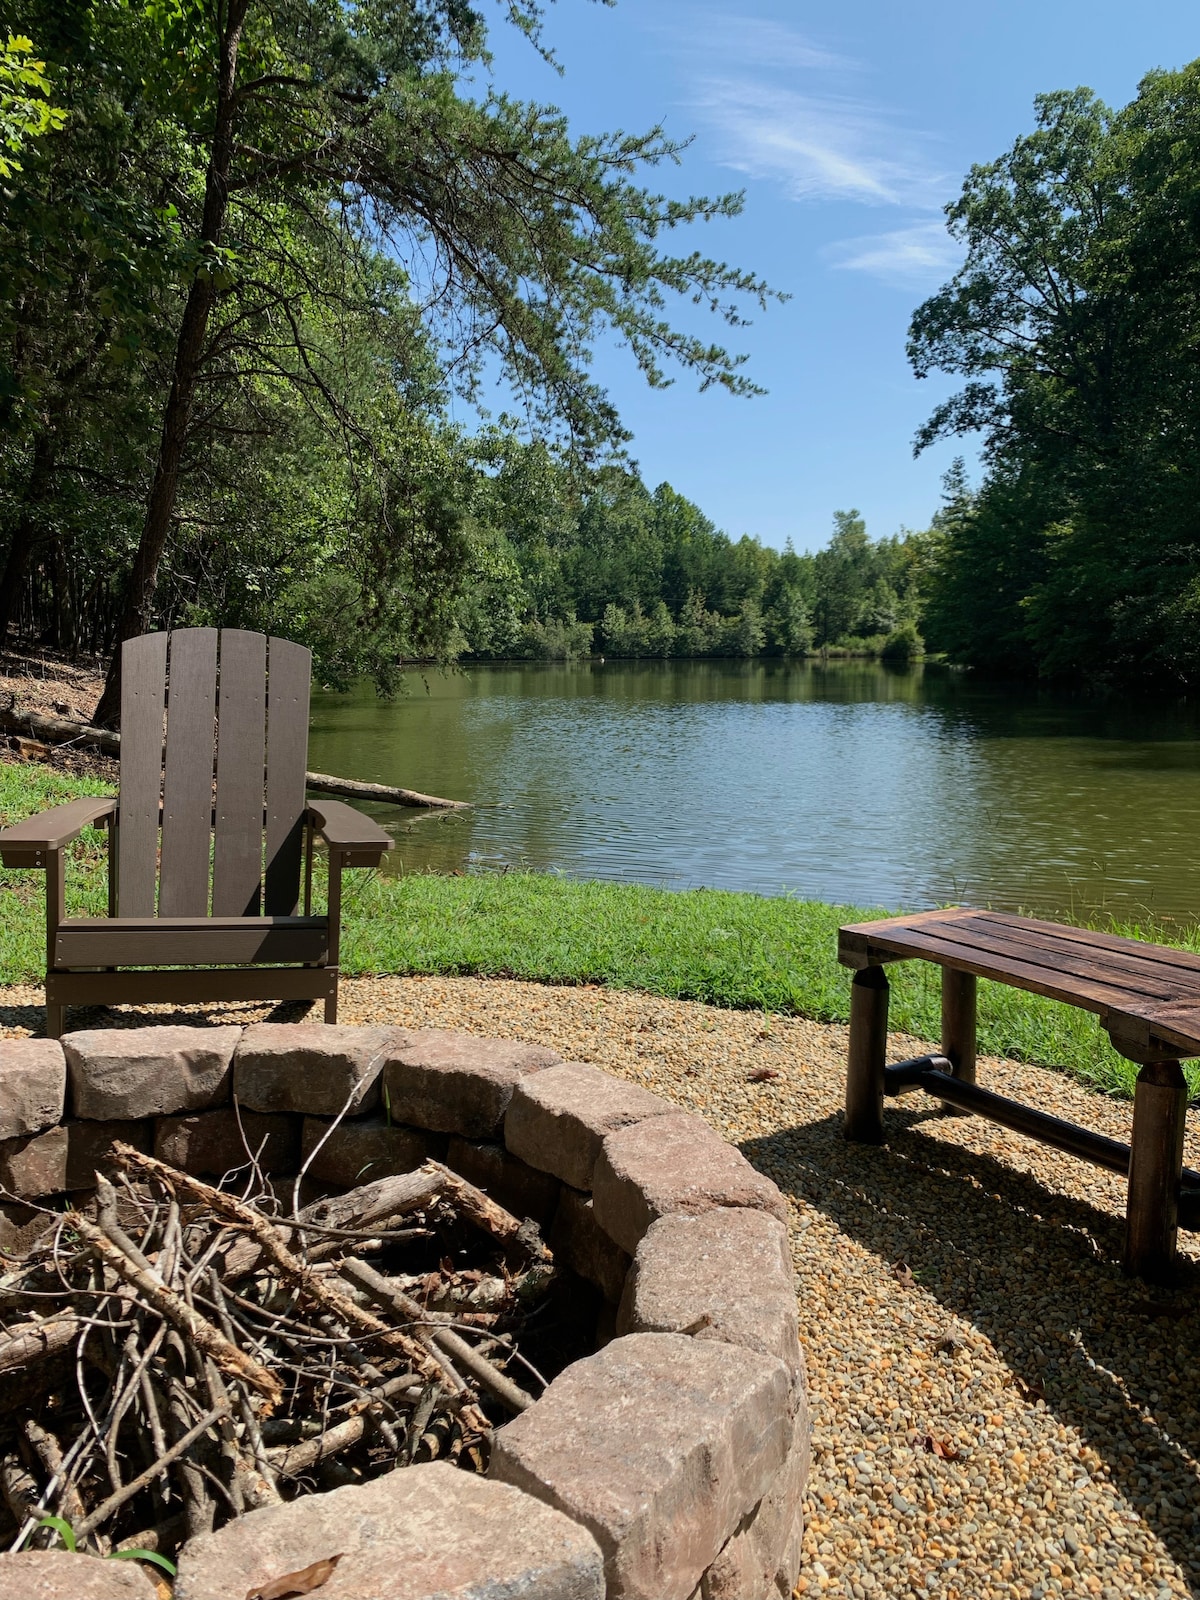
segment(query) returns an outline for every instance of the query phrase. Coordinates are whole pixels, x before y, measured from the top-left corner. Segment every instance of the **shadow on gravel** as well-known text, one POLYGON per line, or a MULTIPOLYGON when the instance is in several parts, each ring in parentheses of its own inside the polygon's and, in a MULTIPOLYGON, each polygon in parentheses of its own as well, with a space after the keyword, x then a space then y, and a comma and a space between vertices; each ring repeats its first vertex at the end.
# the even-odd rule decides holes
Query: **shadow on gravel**
POLYGON ((23 1029, 40 1036, 44 1033, 45 1019, 44 1007, 39 1006, 15 1004, 2 1004, 0 1008, 0 1026, 6 1030, 23 1029))
MULTIPOLYGON (((68 1032, 96 1028, 162 1026, 215 1026, 229 1023, 261 1021, 290 1022, 320 1019, 315 1001, 299 1000, 276 1003, 261 1002, 197 1005, 174 1008, 167 1005, 140 1008, 126 1007, 111 1009, 105 1006, 71 1007, 67 1020, 68 1032)), ((0 1004, 0 1029, 26 1029, 35 1036, 45 1036, 45 1011, 42 1005, 0 1004)))
POLYGON ((986 1335, 1005 1362, 1028 1404, 1044 1403, 1102 1457, 1113 1482, 1190 1577, 1192 1594, 1200 1597, 1200 1264, 1184 1259, 1174 1287, 1153 1290, 1120 1274, 1123 1219, 1052 1189, 995 1159, 937 1138, 940 1111, 908 1112, 888 1107, 888 1145, 879 1147, 848 1144, 842 1136, 840 1114, 740 1144, 748 1159, 798 1200, 817 1208, 904 1279, 906 1267, 917 1286, 986 1335))

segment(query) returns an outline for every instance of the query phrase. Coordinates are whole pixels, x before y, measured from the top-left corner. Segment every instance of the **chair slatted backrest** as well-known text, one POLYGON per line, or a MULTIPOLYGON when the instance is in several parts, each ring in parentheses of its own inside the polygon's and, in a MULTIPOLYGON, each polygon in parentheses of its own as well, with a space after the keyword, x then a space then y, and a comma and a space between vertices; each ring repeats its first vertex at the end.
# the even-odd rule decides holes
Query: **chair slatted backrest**
POLYGON ((298 904, 302 850, 311 653, 289 641, 233 629, 196 628, 149 634, 129 641, 123 646, 120 792, 118 816, 118 909, 121 916, 189 917, 294 914, 298 904))

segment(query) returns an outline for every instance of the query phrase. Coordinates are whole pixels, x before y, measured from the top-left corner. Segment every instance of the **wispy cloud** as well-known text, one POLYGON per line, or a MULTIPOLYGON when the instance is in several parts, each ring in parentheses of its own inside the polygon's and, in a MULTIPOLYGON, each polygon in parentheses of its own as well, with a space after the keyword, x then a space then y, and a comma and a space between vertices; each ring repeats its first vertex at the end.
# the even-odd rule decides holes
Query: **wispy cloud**
POLYGON ((948 235, 941 221, 926 221, 898 229, 844 241, 826 250, 826 258, 837 268, 867 273, 881 280, 906 289, 929 288, 955 271, 962 262, 962 248, 948 235))
POLYGON ((830 93, 805 93, 741 75, 701 79, 696 86, 694 102, 717 137, 722 163, 749 176, 776 179, 795 200, 848 199, 859 203, 926 206, 936 203, 945 183, 920 147, 922 142, 881 110, 861 100, 830 93))
POLYGON ((677 48, 697 62, 720 60, 725 66, 762 67, 779 70, 858 71, 858 65, 853 59, 829 50, 796 30, 763 18, 698 9, 689 11, 686 34, 676 35, 677 48))
POLYGON ((784 24, 729 9, 688 9, 671 35, 671 45, 689 80, 688 104, 705 129, 711 155, 720 163, 751 178, 773 182, 796 202, 840 201, 907 211, 919 220, 868 236, 849 239, 825 252, 831 267, 860 272, 906 288, 926 287, 958 266, 959 252, 931 213, 939 213, 951 187, 950 175, 938 161, 936 140, 873 89, 872 73, 865 65, 784 24))

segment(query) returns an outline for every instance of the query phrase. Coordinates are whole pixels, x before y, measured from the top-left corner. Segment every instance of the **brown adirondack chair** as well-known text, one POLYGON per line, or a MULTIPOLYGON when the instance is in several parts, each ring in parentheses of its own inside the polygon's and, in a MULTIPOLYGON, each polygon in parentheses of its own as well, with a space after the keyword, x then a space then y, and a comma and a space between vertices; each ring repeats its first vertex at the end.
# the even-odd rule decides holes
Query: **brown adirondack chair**
POLYGON ((341 802, 305 802, 311 653, 293 642, 244 631, 195 628, 143 635, 123 645, 120 795, 70 802, 0 831, 0 856, 5 866, 45 869, 47 921, 47 1034, 60 1037, 67 1005, 252 1000, 321 999, 327 1023, 336 1021, 342 869, 378 865, 392 840, 376 823, 341 802), (107 825, 109 909, 106 917, 67 918, 64 897, 64 850, 88 824, 107 825), (323 839, 328 851, 328 910, 311 914, 313 839, 323 839))

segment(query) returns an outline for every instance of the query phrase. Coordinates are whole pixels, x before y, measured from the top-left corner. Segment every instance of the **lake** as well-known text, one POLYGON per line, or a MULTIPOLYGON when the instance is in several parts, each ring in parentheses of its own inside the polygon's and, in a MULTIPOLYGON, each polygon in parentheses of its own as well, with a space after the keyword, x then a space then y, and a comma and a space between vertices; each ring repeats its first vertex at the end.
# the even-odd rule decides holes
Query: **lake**
POLYGON ((897 671, 876 663, 599 662, 489 665, 447 675, 412 676, 408 694, 385 703, 366 685, 347 695, 315 693, 309 764, 315 769, 473 801, 471 812, 434 815, 378 808, 398 840, 391 871, 518 868, 683 888, 709 886, 897 909, 955 902, 1073 916, 1095 912, 1186 920, 1200 915, 1200 712, 1194 704, 1118 701, 989 684, 934 666, 897 671))

